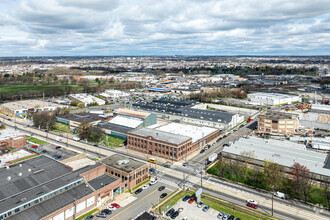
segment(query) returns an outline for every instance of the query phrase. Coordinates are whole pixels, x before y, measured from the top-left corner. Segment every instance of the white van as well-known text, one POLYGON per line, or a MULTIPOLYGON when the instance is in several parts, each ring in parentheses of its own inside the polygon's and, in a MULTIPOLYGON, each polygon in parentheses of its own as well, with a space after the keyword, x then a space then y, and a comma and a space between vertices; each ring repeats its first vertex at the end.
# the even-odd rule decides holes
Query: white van
POLYGON ((80 140, 80 138, 76 136, 72 138, 75 140, 78 141, 80 140))
POLYGON ((277 191, 278 192, 274 192, 274 196, 278 197, 279 198, 287 200, 285 199, 287 199, 287 195, 284 193, 277 191))

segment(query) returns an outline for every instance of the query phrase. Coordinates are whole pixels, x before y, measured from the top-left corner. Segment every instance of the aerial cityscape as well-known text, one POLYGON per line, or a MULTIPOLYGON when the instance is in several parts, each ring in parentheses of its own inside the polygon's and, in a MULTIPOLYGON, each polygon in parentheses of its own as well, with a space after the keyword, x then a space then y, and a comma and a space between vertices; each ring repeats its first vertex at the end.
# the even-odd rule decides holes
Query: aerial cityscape
POLYGON ((172 219, 189 220, 260 220, 330 219, 330 3, 326 0, 307 1, 279 0, 264 1, 258 0, 161 1, 55 0, 5 0, 0 2, 0 144, 0 220, 168 220, 172 219))

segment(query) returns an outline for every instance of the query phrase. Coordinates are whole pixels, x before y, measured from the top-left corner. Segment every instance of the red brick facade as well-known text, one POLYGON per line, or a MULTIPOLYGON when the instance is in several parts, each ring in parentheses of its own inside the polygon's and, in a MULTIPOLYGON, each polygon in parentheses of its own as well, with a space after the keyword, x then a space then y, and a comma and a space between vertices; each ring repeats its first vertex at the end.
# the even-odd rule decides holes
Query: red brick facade
POLYGON ((220 135, 220 131, 218 130, 211 134, 193 143, 191 138, 186 141, 179 144, 174 144, 156 139, 150 136, 144 137, 134 134, 128 132, 127 141, 127 147, 132 150, 147 154, 151 156, 156 156, 167 159, 171 160, 178 161, 182 159, 187 155, 193 152, 200 147, 204 146, 207 143, 220 135))
POLYGON ((18 135, 20 136, 12 137, 7 137, 3 139, 0 140, 0 150, 7 148, 7 146, 10 147, 18 149, 24 147, 26 144, 26 135, 18 135))

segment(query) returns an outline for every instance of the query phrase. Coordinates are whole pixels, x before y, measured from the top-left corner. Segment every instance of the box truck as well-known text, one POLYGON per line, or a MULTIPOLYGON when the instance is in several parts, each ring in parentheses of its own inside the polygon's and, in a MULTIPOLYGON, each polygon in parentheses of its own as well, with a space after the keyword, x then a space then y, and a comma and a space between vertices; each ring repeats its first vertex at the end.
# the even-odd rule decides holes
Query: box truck
POLYGON ((211 154, 208 158, 208 161, 211 162, 215 161, 218 157, 218 154, 216 153, 211 154))

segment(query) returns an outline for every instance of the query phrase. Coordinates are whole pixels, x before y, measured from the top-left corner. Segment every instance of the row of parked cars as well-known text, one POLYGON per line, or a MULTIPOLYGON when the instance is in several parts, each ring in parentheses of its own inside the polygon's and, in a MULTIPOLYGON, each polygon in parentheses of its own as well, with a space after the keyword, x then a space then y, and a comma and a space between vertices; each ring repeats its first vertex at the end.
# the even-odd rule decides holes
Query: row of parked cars
MULTIPOLYGON (((102 210, 101 212, 96 215, 96 217, 104 218, 108 217, 106 216, 112 214, 112 212, 121 207, 120 206, 120 205, 116 203, 111 203, 113 204, 110 204, 107 208, 102 210)), ((90 215, 86 217, 85 220, 91 220, 95 217, 92 215, 90 215)))

